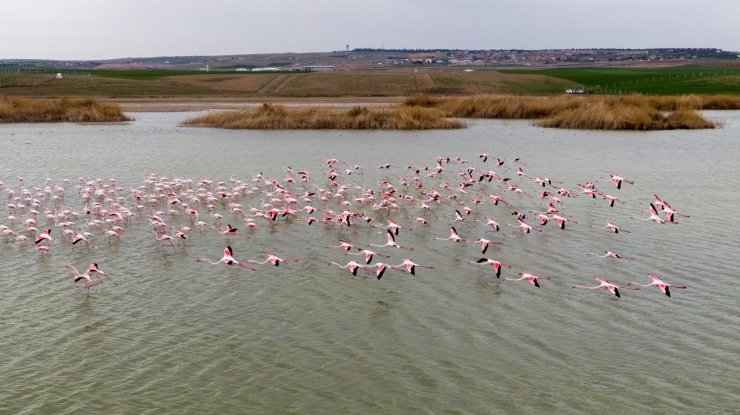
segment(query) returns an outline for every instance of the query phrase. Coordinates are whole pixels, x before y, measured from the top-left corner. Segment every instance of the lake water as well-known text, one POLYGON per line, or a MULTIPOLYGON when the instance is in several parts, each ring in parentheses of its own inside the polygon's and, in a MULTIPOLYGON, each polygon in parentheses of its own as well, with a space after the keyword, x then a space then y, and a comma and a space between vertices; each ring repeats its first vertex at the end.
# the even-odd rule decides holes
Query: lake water
MULTIPOLYGON (((316 413, 570 413, 740 413, 740 318, 739 303, 740 233, 735 219, 740 201, 740 112, 710 112, 706 115, 723 121, 724 128, 703 131, 609 132, 540 129, 524 121, 475 121, 465 130, 420 132, 275 131, 229 131, 178 127, 186 113, 137 113, 133 123, 108 125, 0 125, 0 180, 22 197, 18 175, 40 205, 39 228, 53 228, 54 241, 48 258, 12 239, 0 242, 0 414, 145 413, 316 413), (147 218, 155 209, 135 210, 130 189, 142 186, 150 173, 171 179, 209 179, 231 189, 236 178, 262 189, 252 178, 260 171, 300 197, 305 185, 284 183, 286 169, 310 171, 314 186, 330 189, 325 159, 340 159, 338 183, 347 185, 353 209, 370 214, 379 225, 392 216, 403 226, 397 243, 414 247, 413 252, 384 247, 375 250, 393 257, 376 259, 396 265, 406 256, 435 269, 418 269, 415 276, 390 269, 380 281, 362 270, 356 277, 327 263, 357 259, 330 247, 345 239, 356 246, 385 243, 385 230, 356 219, 350 229, 334 224, 306 224, 301 218, 279 218, 275 227, 257 216, 253 231, 222 202, 215 210, 247 236, 228 238, 237 259, 263 260, 268 252, 301 261, 280 266, 256 265, 257 271, 194 262, 196 257, 220 258, 227 239, 215 231, 193 232, 185 247, 173 248, 155 240, 147 218), (61 206, 81 212, 80 177, 119 187, 125 205, 137 214, 115 244, 96 231, 95 247, 72 246, 45 217, 43 209, 55 206, 43 187, 63 186, 69 180, 61 206), (540 186, 477 157, 484 152, 500 157, 508 168, 518 156, 527 175, 549 177, 579 195, 578 184, 614 173, 635 180, 635 185, 596 182, 596 187, 625 201, 611 208, 601 199, 562 197, 564 212, 576 220, 561 231, 551 223, 527 236, 506 224, 516 224, 505 205, 493 206, 487 196, 496 192, 527 215, 527 224, 538 223, 529 209, 541 209, 540 186), (373 188, 379 200, 378 179, 387 179, 401 191, 419 198, 419 191, 399 185, 399 176, 412 177, 408 166, 435 168, 437 156, 463 157, 471 163, 444 163, 442 175, 421 178, 426 188, 457 197, 426 211, 408 202, 388 216, 354 200, 358 187, 373 188), (432 239, 447 237, 458 201, 468 204, 478 196, 485 202, 455 228, 463 238, 501 241, 484 255, 512 265, 498 280, 490 268, 468 263, 481 257, 480 246, 432 239), (666 297, 655 287, 621 290, 621 299, 604 290, 572 290, 573 284, 594 285, 596 275, 623 286, 632 280, 644 283, 655 273, 671 284, 689 286, 666 297), (462 194, 456 189, 467 166, 495 170, 534 197, 518 197, 496 181, 473 184, 462 194), (115 279, 90 290, 75 289, 64 265, 83 267, 94 261, 115 279), (654 193, 691 218, 677 217, 678 226, 641 221, 654 193), (553 277, 536 288, 525 281, 505 282, 519 271, 553 277), (472 221, 491 214, 503 227, 501 236, 472 221), (585 253, 614 250, 634 260, 599 259, 585 253), (607 218, 632 232, 615 234, 599 228, 607 218), (362 165, 364 174, 345 175, 345 168, 362 165), (413 216, 425 216, 429 225, 414 223, 413 216)), ((0 223, 23 235, 30 208, 6 211, 8 194, 3 190, 0 223)), ((265 189, 238 200, 245 211, 275 203, 265 189)), ((169 226, 191 225, 185 213, 169 214, 165 203, 156 206, 169 226)), ((90 219, 83 214, 74 220, 81 231, 90 219)), ((204 204, 199 219, 214 224, 204 204)), ((337 198, 327 206, 341 213, 337 198)))

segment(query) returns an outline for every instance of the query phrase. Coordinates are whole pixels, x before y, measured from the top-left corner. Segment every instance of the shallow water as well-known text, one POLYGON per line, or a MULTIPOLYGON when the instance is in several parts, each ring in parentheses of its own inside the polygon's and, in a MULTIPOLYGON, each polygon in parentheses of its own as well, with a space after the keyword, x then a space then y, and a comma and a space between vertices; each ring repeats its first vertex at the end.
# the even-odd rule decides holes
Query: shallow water
MULTIPOLYGON (((610 209, 603 200, 564 197, 565 211, 577 221, 561 232, 552 225, 526 236, 504 225, 505 237, 487 231, 471 218, 492 214, 500 224, 516 224, 506 208, 485 203, 456 228, 464 238, 503 241, 486 254, 513 266, 498 280, 489 268, 467 263, 481 257, 479 246, 431 239, 448 236, 455 205, 437 205, 430 214, 410 205, 393 214, 403 226, 397 242, 416 248, 411 252, 380 248, 395 265, 406 255, 435 269, 419 269, 416 276, 389 270, 380 281, 362 272, 355 277, 326 263, 347 261, 341 250, 326 248, 344 238, 357 246, 385 242, 384 230, 357 223, 350 229, 317 223, 309 227, 300 219, 283 219, 273 228, 262 218, 248 236, 229 239, 237 258, 263 259, 268 251, 301 261, 280 266, 258 265, 256 272, 194 262, 195 257, 219 258, 226 239, 214 231, 193 233, 186 247, 174 249, 155 241, 143 211, 127 226, 119 243, 108 244, 100 234, 93 248, 71 248, 56 227, 51 256, 42 258, 30 247, 0 240, 0 334, 0 413, 583 413, 737 413, 740 390, 740 345, 737 280, 740 233, 732 221, 740 199, 739 112, 712 112, 726 127, 708 131, 604 132, 541 129, 520 121, 476 121, 466 130, 421 132, 266 131, 229 131, 177 127, 185 113, 137 113, 135 122, 121 125, 0 125, 0 180, 20 194, 19 175, 27 188, 70 180, 63 205, 79 211, 83 206, 74 189, 79 177, 116 181, 130 205, 129 189, 141 185, 150 173, 172 178, 251 181, 257 171, 282 181, 287 167, 308 170, 319 186, 327 187, 325 159, 334 158, 364 167, 364 174, 341 175, 341 183, 376 187, 377 178, 387 178, 397 186, 408 165, 434 167, 436 156, 458 156, 511 178, 535 198, 518 198, 495 183, 472 186, 465 198, 499 192, 519 210, 539 209, 538 186, 481 160, 477 156, 484 151, 507 161, 520 156, 527 174, 550 177, 578 194, 577 185, 615 172, 637 182, 618 190, 607 181, 596 185, 626 202, 610 209), (596 275, 622 285, 631 280, 646 282, 649 273, 689 289, 674 289, 670 299, 653 286, 638 291, 623 289, 619 300, 604 290, 573 290, 572 284, 592 285, 596 275), (74 288, 63 266, 70 263, 82 268, 94 260, 119 284, 105 283, 86 292, 74 288), (679 226, 635 221, 630 216, 643 217, 654 193, 691 218, 678 218, 679 226), (537 288, 525 282, 502 282, 520 271, 554 277, 537 288), (585 255, 612 249, 635 260, 607 260, 585 255), (607 218, 632 232, 615 235, 590 225, 602 225, 607 218), (413 224, 411 216, 425 215, 430 225, 413 224), (380 162, 399 167, 378 170, 380 162)), ((444 179, 422 178, 427 187, 447 181, 453 190, 467 164, 444 164, 444 179)), ((22 232, 26 210, 14 225, 6 219, 4 192, 0 223, 22 232)), ((261 194, 240 201, 246 209, 270 202, 261 194)), ((171 226, 189 223, 183 214, 164 217, 171 226)), ((219 207, 227 221, 244 230, 244 222, 219 207)), ((203 207, 201 219, 213 223, 203 207)))

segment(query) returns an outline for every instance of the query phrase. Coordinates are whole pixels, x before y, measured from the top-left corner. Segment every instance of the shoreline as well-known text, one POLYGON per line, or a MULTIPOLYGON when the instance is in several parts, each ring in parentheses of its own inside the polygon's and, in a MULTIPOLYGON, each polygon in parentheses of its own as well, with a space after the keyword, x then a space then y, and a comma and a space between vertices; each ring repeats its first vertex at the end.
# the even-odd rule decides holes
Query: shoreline
POLYGON ((357 97, 335 98, 308 98, 304 99, 286 98, 204 98, 182 97, 184 98, 138 98, 134 99, 124 98, 99 98, 101 102, 118 104, 124 112, 197 112, 217 110, 240 110, 257 108, 266 103, 283 105, 290 108, 321 108, 348 109, 358 106, 377 108, 387 108, 403 102, 406 97, 357 97))

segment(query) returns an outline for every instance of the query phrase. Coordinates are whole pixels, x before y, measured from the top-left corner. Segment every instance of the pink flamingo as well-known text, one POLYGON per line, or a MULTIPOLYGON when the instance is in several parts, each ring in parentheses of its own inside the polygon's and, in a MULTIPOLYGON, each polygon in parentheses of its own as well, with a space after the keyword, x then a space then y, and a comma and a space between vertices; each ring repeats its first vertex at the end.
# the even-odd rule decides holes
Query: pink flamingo
POLYGON ((359 248, 357 249, 361 252, 355 253, 351 253, 347 252, 346 254, 351 255, 364 255, 365 260, 366 264, 370 264, 375 254, 376 255, 386 258, 391 258, 389 257, 391 256, 378 253, 375 252, 367 249, 363 249, 359 248))
POLYGON ((595 289, 605 288, 618 298, 621 297, 619 292, 619 288, 623 288, 625 287, 618 286, 608 282, 606 279, 598 277, 594 277, 594 279, 601 283, 597 286, 591 286, 573 285, 572 288, 595 289))
POLYGON ((223 263, 227 265, 234 265, 239 266, 256 272, 256 269, 250 267, 236 260, 233 256, 233 251, 231 246, 227 246, 224 250, 224 254, 222 258, 215 262, 209 259, 201 257, 200 258, 196 258, 195 262, 207 262, 213 265, 223 263))
POLYGON ((344 250, 345 251, 350 251, 350 249, 354 248, 351 244, 345 241, 341 240, 340 240, 338 246, 328 246, 328 248, 340 248, 344 250))
POLYGON ((115 285, 117 285, 117 283, 113 281, 111 277, 107 274, 101 270, 99 268, 97 263, 91 263, 88 268, 87 274, 95 274, 101 281, 102 282, 104 277, 108 279, 110 281, 115 285))
POLYGON ((526 279, 530 283, 539 289, 540 287, 538 280, 549 280, 553 277, 545 276, 535 276, 531 274, 523 272, 519 272, 520 278, 504 278, 504 281, 520 281, 526 279))
MULTIPOLYGON (((378 280, 381 279, 387 269, 392 268, 390 269, 395 269, 397 268, 393 268, 391 265, 381 262, 379 262, 374 265, 376 277, 378 280)), ((369 272, 372 267, 363 267, 363 269, 369 272)))
MULTIPOLYGON (((78 270, 71 264, 64 267, 68 269, 69 273, 73 278, 73 282, 76 283, 84 279, 83 286, 88 292, 91 287, 102 283, 102 281, 92 284, 92 280, 88 272, 83 273, 85 274, 80 274, 78 270)), ((81 287, 76 285, 75 287, 79 288, 81 287)))
POLYGON ((623 204, 625 203, 625 202, 613 196, 609 195, 604 195, 603 197, 608 200, 609 206, 612 207, 614 206, 614 202, 617 201, 623 204))
POLYGON ((54 241, 53 240, 50 234, 51 234, 51 229, 46 229, 40 234, 36 237, 34 244, 37 245, 42 242, 45 241, 49 244, 50 244, 54 241))
POLYGON ((590 256, 595 256, 599 258, 605 258, 609 257, 613 258, 620 259, 632 260, 634 258, 623 256, 613 251, 605 250, 605 254, 604 255, 600 255, 590 252, 586 254, 590 256))
POLYGON ((606 225, 604 226, 598 226, 592 225, 592 227, 597 228, 607 228, 614 233, 618 233, 621 231, 626 233, 630 233, 631 232, 627 230, 619 227, 610 221, 606 220, 606 225))
POLYGON ((474 241, 466 241, 469 243, 475 243, 480 242, 481 244, 481 254, 485 254, 489 246, 489 244, 501 244, 501 242, 495 242, 488 240, 484 238, 480 238, 474 241))
POLYGON ((554 214, 550 216, 550 219, 553 219, 557 221, 558 227, 563 231, 565 227, 565 223, 568 222, 577 223, 577 222, 571 219, 569 219, 563 216, 555 214, 554 214))
POLYGON ((517 219, 520 225, 516 226, 509 224, 506 225, 509 226, 516 228, 521 228, 522 232, 526 234, 527 234, 531 233, 532 229, 538 232, 542 232, 542 231, 531 226, 527 224, 521 219, 517 219))
POLYGON ((451 235, 447 238, 439 238, 435 237, 434 240, 451 240, 454 242, 458 242, 462 241, 465 242, 469 242, 458 236, 457 232, 455 228, 456 227, 451 227, 450 234, 451 235))
POLYGON ((421 265, 414 262, 409 258, 404 258, 402 263, 398 265, 394 266, 391 266, 392 268, 397 269, 404 267, 409 274, 415 275, 415 271, 416 267, 429 269, 433 269, 433 266, 421 265))
POLYGON ((298 262, 300 259, 282 259, 269 252, 267 258, 263 261, 247 260, 248 263, 264 264, 268 262, 273 263, 271 264, 277 267, 281 263, 291 263, 298 262))
POLYGON ((397 244, 395 240, 395 238, 393 234, 389 229, 387 232, 387 240, 386 244, 379 245, 375 244, 368 244, 368 246, 379 247, 386 247, 384 246, 392 247, 409 250, 414 250, 414 248, 412 247, 402 246, 397 244))
POLYGON ((490 225, 494 231, 498 232, 500 231, 500 227, 498 223, 491 217, 489 216, 485 216, 484 218, 486 221, 483 226, 487 226, 490 225))
POLYGON ((511 268, 511 266, 500 262, 500 261, 495 260, 483 257, 475 261, 467 261, 470 263, 474 263, 484 265, 492 265, 495 272, 496 277, 499 278, 501 274, 501 267, 511 268))
POLYGON ((667 222, 661 218, 659 216, 657 210, 654 205, 651 202, 649 205, 649 215, 651 215, 647 218, 638 218, 633 216, 630 218, 643 221, 653 221, 660 224, 672 223, 675 224, 675 222, 667 222))
MULTIPOLYGON (((686 289, 689 287, 685 286, 681 286, 669 284, 663 281, 656 275, 651 274, 647 276, 653 281, 647 284, 642 284, 632 281, 628 282, 627 286, 632 285, 636 285, 644 287, 657 286, 665 295, 669 297, 671 296, 669 288, 686 289)), ((634 289, 639 289, 638 287, 634 289)))
POLYGON ((367 268, 353 260, 351 260, 345 265, 341 265, 335 262, 329 262, 329 265, 333 265, 343 269, 349 269, 349 270, 355 277, 357 274, 357 270, 360 269, 367 270, 367 268))
POLYGON ((610 173, 610 178, 615 184, 618 190, 622 188, 621 187, 622 182, 632 185, 634 184, 634 181, 625 178, 612 173, 611 175, 610 173))

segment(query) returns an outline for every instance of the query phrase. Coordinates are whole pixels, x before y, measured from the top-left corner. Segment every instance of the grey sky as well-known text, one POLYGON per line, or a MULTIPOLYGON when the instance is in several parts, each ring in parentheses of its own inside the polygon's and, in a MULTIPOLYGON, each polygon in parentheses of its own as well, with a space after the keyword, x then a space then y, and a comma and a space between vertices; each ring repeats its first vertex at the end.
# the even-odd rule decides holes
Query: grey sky
POLYGON ((740 1, 734 0, 532 0, 218 0, 203 1, 183 0, 38 0, 32 1, 0 0, 0 58, 95 59, 173 55, 204 55, 290 52, 333 51, 349 47, 494 49, 711 47, 740 51, 740 1))

